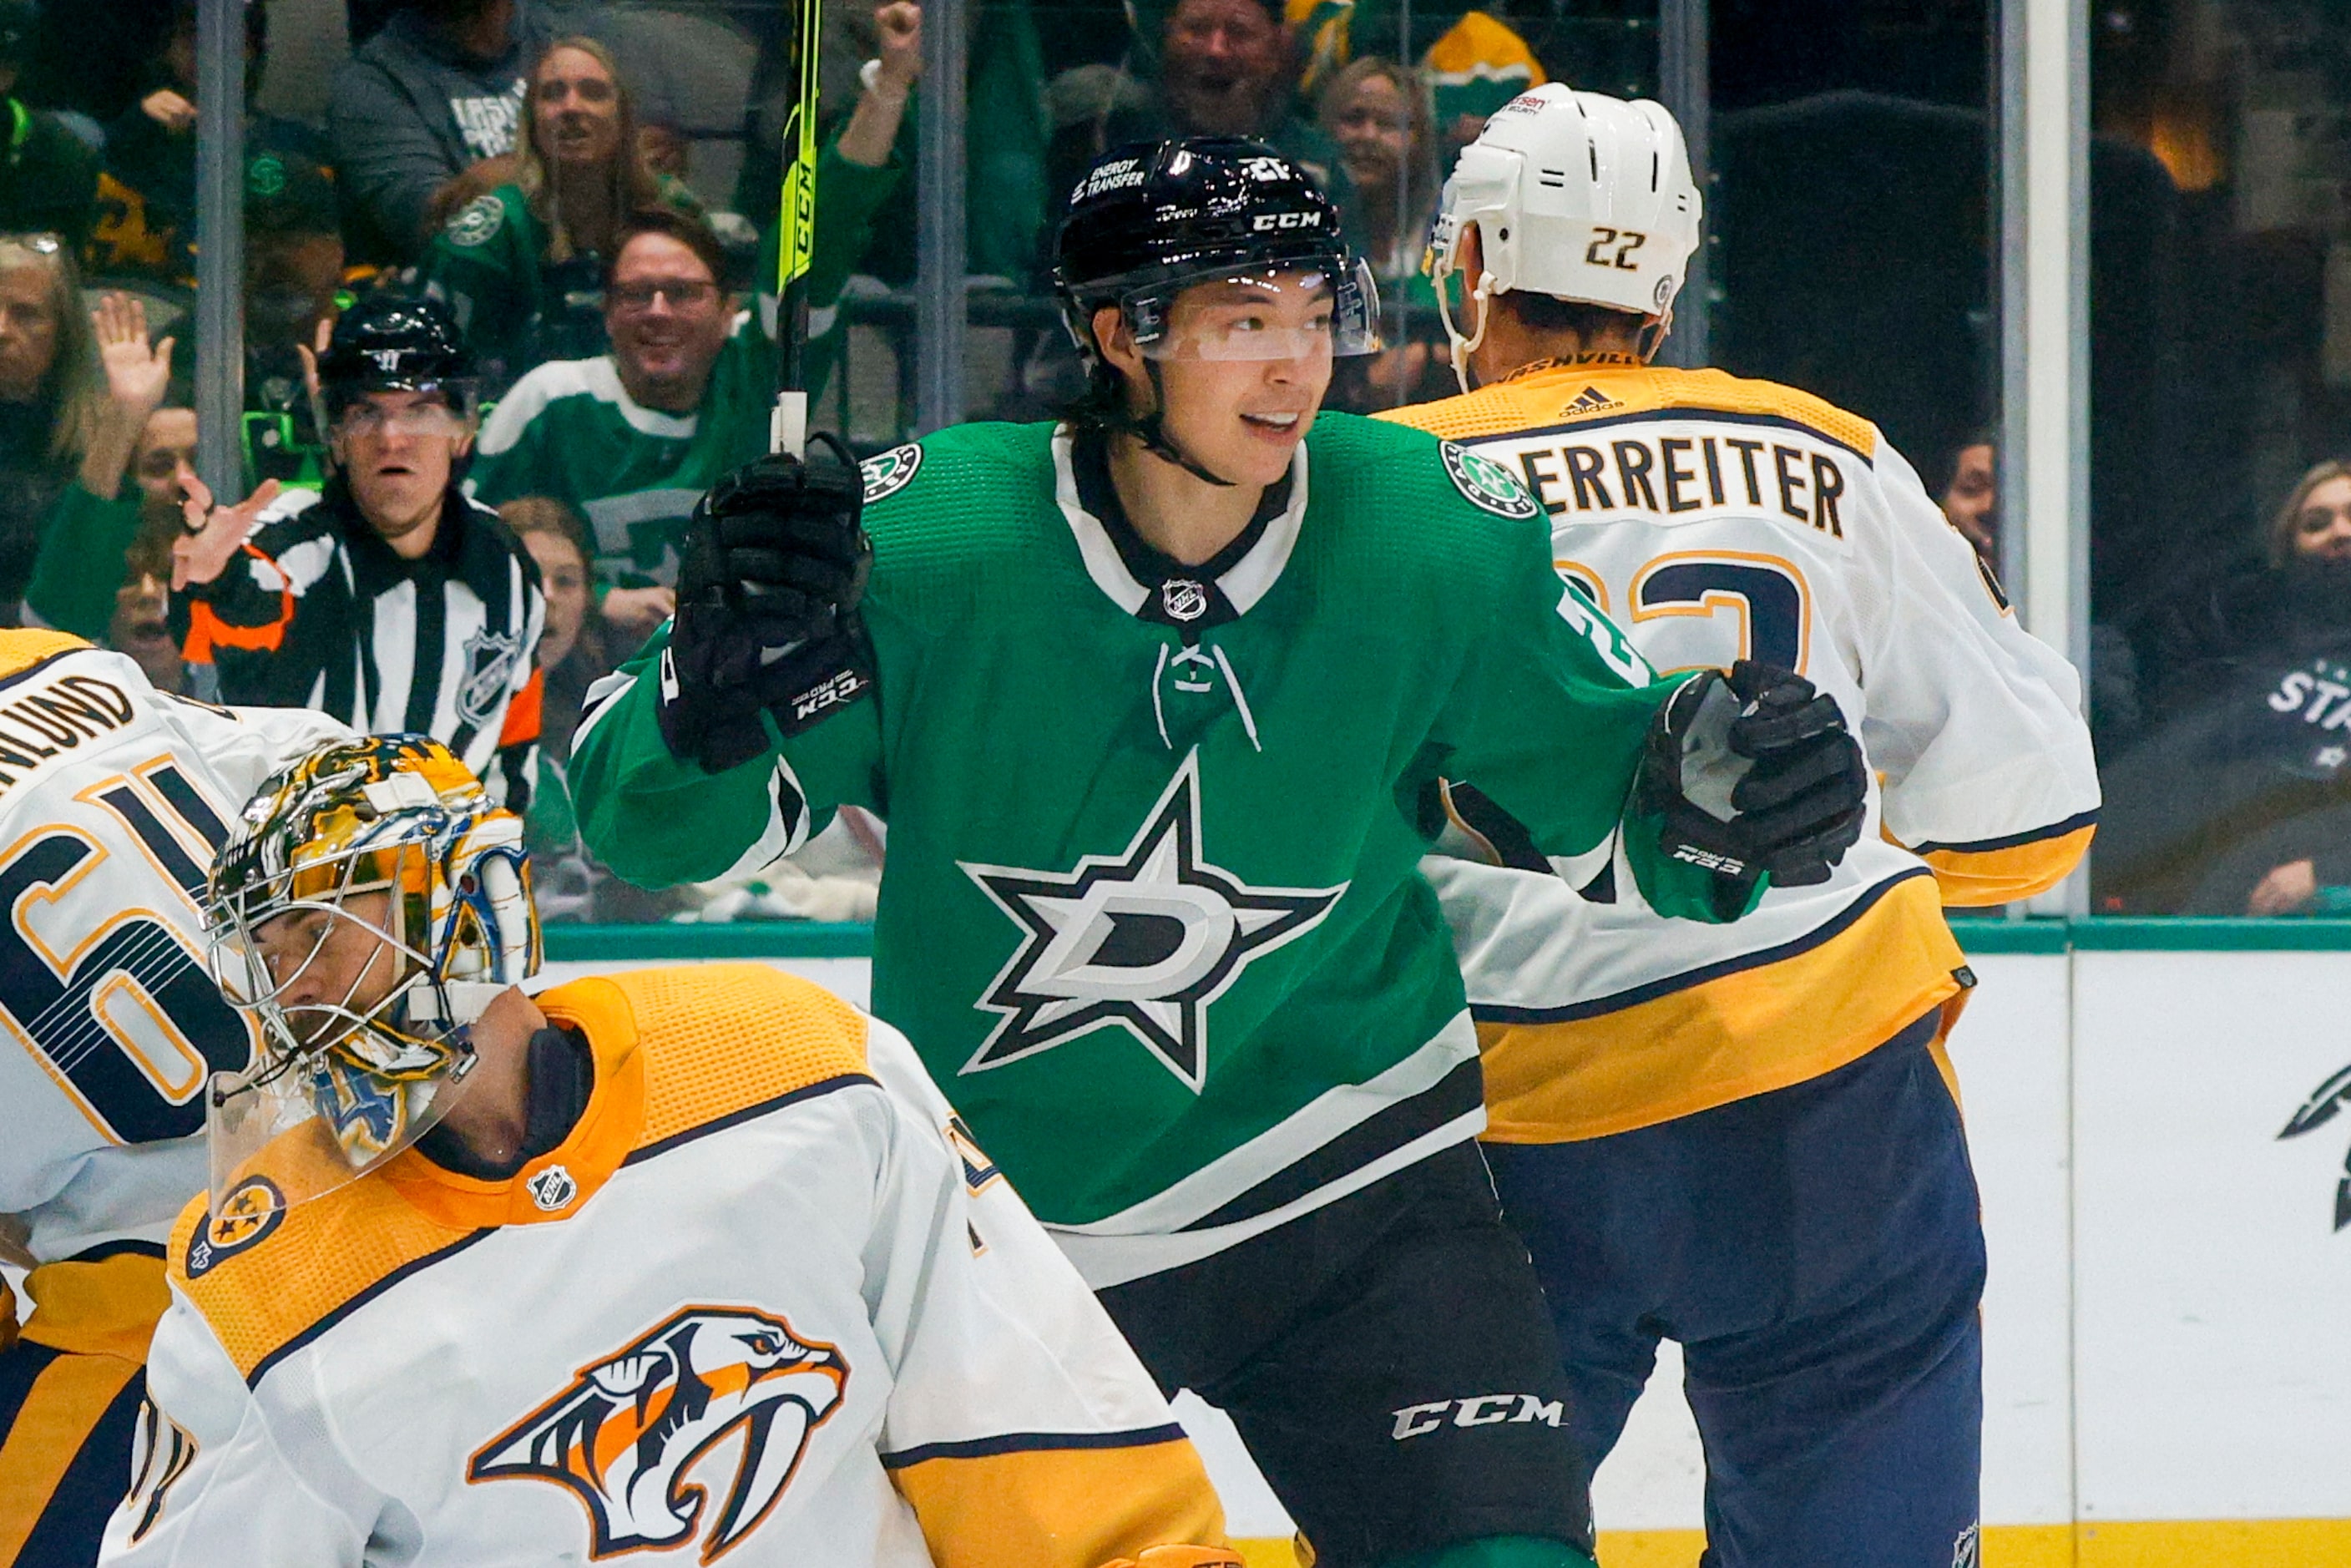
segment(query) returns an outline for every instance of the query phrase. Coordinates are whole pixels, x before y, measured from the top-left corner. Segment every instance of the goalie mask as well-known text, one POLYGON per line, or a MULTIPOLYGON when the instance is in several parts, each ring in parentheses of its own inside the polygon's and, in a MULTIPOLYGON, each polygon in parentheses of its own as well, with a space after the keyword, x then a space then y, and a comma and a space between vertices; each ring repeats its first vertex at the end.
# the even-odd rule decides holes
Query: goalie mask
POLYGON ((257 1020, 263 1047, 247 1072, 214 1075, 206 1098, 214 1214, 252 1207, 256 1182, 282 1207, 320 1196, 379 1166, 415 1142, 446 1113, 475 1061, 467 1030, 495 998, 538 969, 540 946, 519 817, 492 803, 469 769, 440 743, 418 735, 329 742, 277 772, 253 798, 214 863, 205 907, 210 969, 227 1000, 257 1020))

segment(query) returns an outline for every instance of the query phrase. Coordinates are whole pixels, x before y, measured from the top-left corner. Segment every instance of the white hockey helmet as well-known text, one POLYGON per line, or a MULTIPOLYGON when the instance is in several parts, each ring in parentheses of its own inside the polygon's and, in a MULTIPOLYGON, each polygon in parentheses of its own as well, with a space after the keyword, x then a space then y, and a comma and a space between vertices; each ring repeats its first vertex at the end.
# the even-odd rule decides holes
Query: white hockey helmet
POLYGON ((1626 101, 1552 82, 1524 92, 1495 112, 1478 139, 1463 151, 1444 189, 1430 250, 1430 268, 1461 383, 1468 390, 1467 357, 1485 335, 1484 304, 1494 294, 1519 289, 1667 319, 1700 234, 1703 201, 1693 179, 1682 131, 1668 110, 1653 100, 1626 101), (1482 272, 1467 285, 1480 304, 1478 337, 1465 340, 1454 325, 1445 284, 1458 268, 1461 236, 1471 223, 1479 227, 1482 272))

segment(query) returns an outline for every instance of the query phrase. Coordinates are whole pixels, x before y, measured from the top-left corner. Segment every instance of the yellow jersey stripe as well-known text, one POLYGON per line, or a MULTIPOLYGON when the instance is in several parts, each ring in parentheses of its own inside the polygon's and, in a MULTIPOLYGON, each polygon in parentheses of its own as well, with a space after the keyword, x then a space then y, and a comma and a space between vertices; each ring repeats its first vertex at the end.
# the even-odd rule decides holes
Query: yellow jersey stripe
POLYGON ((92 645, 84 639, 66 632, 43 629, 0 629, 0 680, 18 675, 59 654, 89 649, 92 645))
POLYGON ((1538 1144, 1595 1138, 1657 1124, 1813 1079, 1855 1061, 1961 991, 1964 956, 1944 921, 1935 882, 1916 873, 1887 884, 1853 923, 1769 962, 1693 977, 1661 994, 1647 987, 1624 1005, 1553 1020, 1476 1007, 1489 1111, 1489 1142, 1538 1144))
POLYGON ((1933 869, 1946 905, 1959 907, 1994 905, 2034 896, 2058 884, 2079 864, 2094 836, 2097 813, 2092 811, 2036 831, 1978 844, 1923 845, 1913 851, 1933 869))
POLYGON ((1228 1545, 1222 1511, 1197 1454, 1177 1426, 1136 1432, 1092 1435, 1027 1435, 928 1448, 884 1457, 897 1488, 915 1511, 933 1559, 942 1568, 1090 1568, 1160 1545, 1228 1545))
POLYGON ((78 1354, 114 1356, 142 1364, 156 1324, 169 1302, 166 1266, 159 1249, 142 1246, 100 1258, 68 1260, 39 1266, 27 1276, 26 1292, 38 1310, 21 1331, 23 1341, 78 1354))
POLYGON ((582 1032, 595 1055, 596 1088, 565 1141, 504 1181, 483 1181, 445 1171, 412 1147, 365 1177, 286 1209, 273 1233, 192 1268, 192 1249, 210 1228, 204 1197, 182 1213, 168 1249, 172 1270, 249 1384, 401 1280, 512 1225, 562 1222, 622 1166, 748 1116, 767 1113, 828 1087, 867 1082, 863 1015, 812 984, 757 963, 642 971, 579 980, 534 998, 550 1019, 582 1032), (550 1213, 531 1196, 531 1177, 559 1164, 576 1185, 577 1197, 550 1213))
POLYGON ((1459 396, 1383 412, 1374 417, 1422 428, 1443 438, 1468 443, 1500 436, 1522 436, 1640 416, 1657 417, 1682 413, 1788 423, 1850 450, 1865 462, 1873 461, 1879 437, 1874 424, 1816 396, 1779 383, 1736 377, 1717 370, 1687 371, 1664 367, 1568 364, 1546 368, 1459 396))

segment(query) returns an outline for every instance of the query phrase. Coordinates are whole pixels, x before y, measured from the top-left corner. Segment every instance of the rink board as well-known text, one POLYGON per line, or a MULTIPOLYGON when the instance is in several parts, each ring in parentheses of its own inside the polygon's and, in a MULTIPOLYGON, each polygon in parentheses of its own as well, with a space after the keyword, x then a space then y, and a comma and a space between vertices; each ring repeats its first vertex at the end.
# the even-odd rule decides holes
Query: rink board
MULTIPOLYGON (((2351 1563, 2351 1229, 2333 1230, 2335 1187, 2351 1145, 2351 1112, 2289 1142, 2276 1135, 2315 1088, 2351 1060, 2341 998, 2351 995, 2351 929, 2326 923, 2087 923, 1962 928, 1980 985, 1951 1041, 1983 1202, 1991 1267, 1986 1299, 1985 1563, 1992 1568, 2131 1568, 2190 1562, 2210 1568, 2351 1563)), ((1701 1547, 1703 1459, 1670 1353, 1594 1484, 1604 1568, 1691 1568, 1701 1547)), ((769 960, 864 1002, 869 973, 861 927, 554 934, 549 978, 709 954, 769 960)), ((1288 1563, 1288 1521, 1220 1416, 1183 1402, 1253 1567, 1288 1563)))

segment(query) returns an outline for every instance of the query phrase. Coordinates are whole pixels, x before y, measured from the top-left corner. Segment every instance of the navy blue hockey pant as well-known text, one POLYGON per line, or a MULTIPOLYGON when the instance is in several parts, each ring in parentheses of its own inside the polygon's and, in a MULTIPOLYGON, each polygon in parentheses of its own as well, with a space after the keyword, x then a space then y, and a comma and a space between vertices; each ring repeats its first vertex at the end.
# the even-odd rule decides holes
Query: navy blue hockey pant
POLYGON ((1938 1020, 1932 1013, 1848 1066, 1806 1082, 1632 1132, 1569 1144, 1485 1145, 1508 1220, 1527 1241, 1553 1312, 1568 1368, 1573 1430, 1593 1465, 1611 1449, 1650 1373, 1661 1337, 1684 1346, 1687 1395, 1707 1451, 1707 1568, 1945 1568, 1972 1564, 1980 1470, 1981 1376, 1979 1308, 1985 1262, 1976 1187, 1955 1103, 1931 1050, 1938 1020))

